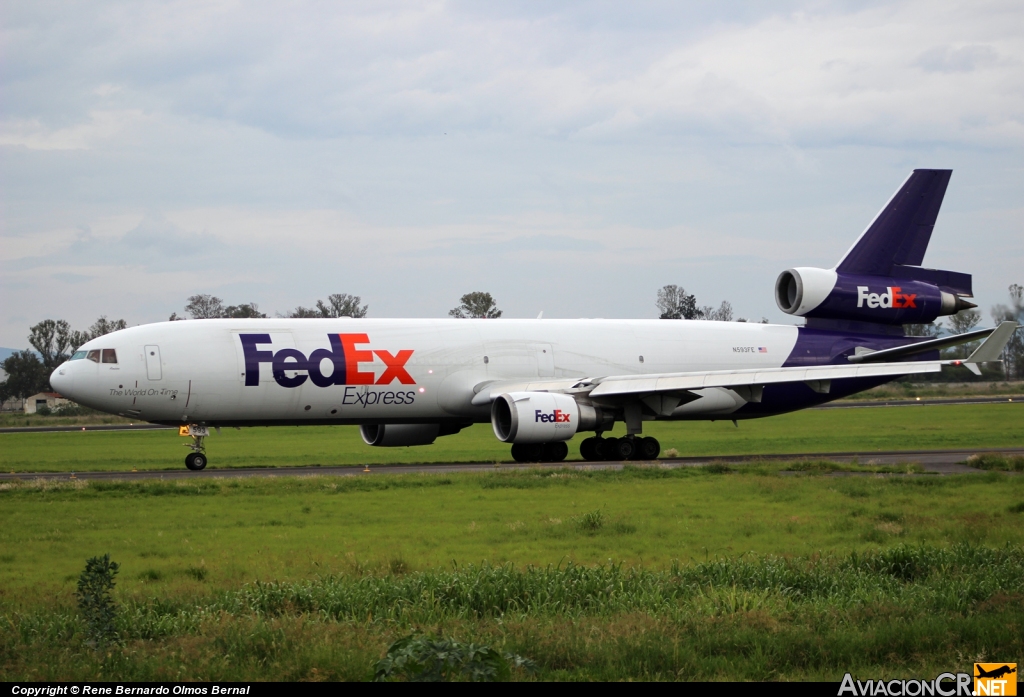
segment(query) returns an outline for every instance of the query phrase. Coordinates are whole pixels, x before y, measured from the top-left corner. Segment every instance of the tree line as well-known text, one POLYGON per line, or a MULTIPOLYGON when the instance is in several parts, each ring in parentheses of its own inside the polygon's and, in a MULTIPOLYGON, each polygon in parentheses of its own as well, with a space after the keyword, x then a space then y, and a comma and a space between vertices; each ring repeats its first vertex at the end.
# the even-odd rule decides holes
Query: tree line
MULTIPOLYGON (((657 293, 656 305, 661 312, 660 319, 675 319, 721 321, 734 321, 734 315, 732 305, 724 299, 718 308, 710 306, 698 306, 695 295, 687 293, 683 287, 675 285, 665 285, 657 293)), ((747 318, 737 318, 736 322, 747 322, 747 318)), ((767 318, 762 318, 761 323, 768 323, 767 318)))
MULTIPOLYGON (((177 311, 169 317, 170 321, 186 319, 235 318, 264 318, 268 316, 260 311, 258 305, 254 302, 238 305, 225 305, 221 298, 206 294, 198 294, 189 297, 184 309, 186 316, 178 316, 177 311)), ((368 304, 363 304, 360 296, 343 293, 329 295, 326 301, 318 299, 312 307, 299 306, 287 313, 277 316, 288 318, 338 318, 342 317, 365 318, 369 308, 368 304)), ((498 308, 495 300, 490 293, 477 291, 465 294, 460 299, 460 304, 448 312, 448 316, 456 318, 485 318, 492 319, 501 317, 502 311, 498 308)))

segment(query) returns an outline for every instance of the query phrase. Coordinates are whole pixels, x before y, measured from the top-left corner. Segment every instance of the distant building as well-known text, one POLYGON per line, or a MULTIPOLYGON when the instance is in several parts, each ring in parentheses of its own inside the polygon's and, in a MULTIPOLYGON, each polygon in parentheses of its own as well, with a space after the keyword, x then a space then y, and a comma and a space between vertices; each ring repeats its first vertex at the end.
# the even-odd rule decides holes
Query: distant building
POLYGON ((62 397, 59 393, 53 392, 40 392, 25 399, 23 410, 27 414, 35 414, 39 408, 46 407, 52 410, 59 406, 70 403, 70 400, 62 397))

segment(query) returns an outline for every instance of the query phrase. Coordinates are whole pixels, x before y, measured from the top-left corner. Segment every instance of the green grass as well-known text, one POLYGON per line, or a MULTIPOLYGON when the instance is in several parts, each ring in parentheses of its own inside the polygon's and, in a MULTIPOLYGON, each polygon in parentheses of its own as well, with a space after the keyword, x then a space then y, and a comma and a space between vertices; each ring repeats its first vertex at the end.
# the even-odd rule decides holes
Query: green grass
POLYGON ((0 485, 0 603, 33 604, 57 597, 69 598, 84 558, 108 552, 123 565, 122 591, 131 594, 174 594, 211 586, 229 587, 258 578, 283 580, 375 570, 422 570, 457 563, 483 562, 546 565, 572 561, 579 564, 618 563, 664 569, 673 562, 752 553, 808 556, 823 551, 866 549, 899 542, 938 544, 1024 544, 1020 516, 1008 509, 1024 500, 1024 479, 998 473, 952 477, 919 476, 910 478, 779 476, 769 469, 720 472, 713 468, 630 468, 624 472, 551 470, 458 475, 387 475, 353 478, 321 477, 160 482, 16 483, 0 485))
POLYGON ((85 415, 64 416, 33 414, 25 414, 18 412, 0 414, 0 428, 25 427, 65 426, 80 425, 107 425, 111 424, 126 425, 137 422, 128 418, 97 412, 85 415))
POLYGON ((1021 655, 1024 614, 1024 478, 1000 473, 943 477, 833 477, 816 473, 781 476, 773 468, 756 466, 735 471, 721 468, 529 471, 338 478, 334 477, 156 482, 6 483, 0 489, 0 680, 364 679, 393 640, 417 631, 498 647, 536 661, 541 679, 839 679, 848 669, 863 678, 894 674, 930 677, 944 670, 964 670, 976 657, 1011 661, 1021 655), (86 558, 105 553, 122 565, 116 591, 122 646, 98 653, 88 647, 72 593, 86 558))
MULTIPOLYGON (((738 428, 728 421, 706 422, 645 423, 645 433, 659 438, 663 451, 674 448, 681 456, 699 456, 955 448, 1024 447, 1024 412, 1017 402, 1004 404, 955 405, 874 409, 808 410, 770 418, 739 422, 738 428)), ((258 467, 304 465, 345 465, 450 462, 510 462, 508 446, 496 440, 489 424, 480 424, 437 440, 434 445, 405 448, 374 448, 364 445, 355 426, 225 429, 206 440, 212 467, 258 467)), ((172 431, 117 432, 0 433, 0 472, 182 469, 186 449, 180 446, 185 440, 172 431)), ((570 459, 578 459, 580 435, 570 445, 570 459)), ((619 424, 616 433, 622 435, 623 427, 619 424)))
MULTIPOLYGON (((537 469, 480 473, 114 482, 0 482, 0 680, 139 680, 366 679, 391 642, 417 631, 519 654, 536 662, 539 679, 830 679, 903 675, 930 678, 945 670, 967 670, 974 659, 1014 660, 1024 653, 1024 478, 996 471, 966 476, 830 476, 838 470, 915 472, 914 467, 839 466, 823 461, 673 469, 646 467, 615 472, 537 469), (106 553, 122 565, 116 590, 121 644, 102 652, 90 649, 73 595, 86 558, 106 553)), ((647 424, 645 430, 682 455, 705 455, 1023 446, 1021 420, 1015 404, 809 411, 751 422, 647 424)), ((424 448, 372 449, 349 426, 226 430, 207 441, 214 466, 252 466, 508 460, 507 450, 483 424, 424 448)), ((0 466, 4 471, 179 468, 184 440, 169 432, 0 434, 0 466)), ((983 455, 974 461, 994 470, 1017 470, 1019 458, 983 455)))

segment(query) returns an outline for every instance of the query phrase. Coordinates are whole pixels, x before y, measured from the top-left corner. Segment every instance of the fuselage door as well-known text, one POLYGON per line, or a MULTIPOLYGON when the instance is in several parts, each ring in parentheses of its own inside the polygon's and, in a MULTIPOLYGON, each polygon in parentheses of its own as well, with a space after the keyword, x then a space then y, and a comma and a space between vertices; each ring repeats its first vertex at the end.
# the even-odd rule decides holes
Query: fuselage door
POLYGON ((147 376, 150 381, 160 380, 162 377, 162 367, 159 347, 155 345, 147 345, 145 348, 145 355, 147 370, 147 376))
POLYGON ((538 365, 538 377, 552 377, 555 375, 554 370, 554 360, 552 346, 548 344, 533 343, 528 346, 532 350, 536 356, 538 365))

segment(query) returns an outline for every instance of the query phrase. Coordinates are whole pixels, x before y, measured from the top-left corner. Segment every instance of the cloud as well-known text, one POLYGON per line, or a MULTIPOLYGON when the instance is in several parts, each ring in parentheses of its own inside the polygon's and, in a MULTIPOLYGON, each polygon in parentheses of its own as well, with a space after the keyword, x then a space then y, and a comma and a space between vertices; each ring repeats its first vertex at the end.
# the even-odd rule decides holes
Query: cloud
POLYGON ((87 106, 79 123, 40 134, 33 121, 14 120, 6 137, 38 147, 83 147, 97 130, 109 134, 114 113, 95 110, 130 104, 147 110, 228 121, 290 138, 439 134, 446 132, 504 132, 549 137, 606 138, 682 127, 708 129, 727 137, 771 141, 859 137, 884 142, 915 135, 955 142, 976 142, 991 137, 1024 136, 1012 123, 1024 112, 1024 78, 1017 68, 1024 52, 1013 28, 1016 10, 999 2, 956 6, 917 1, 872 6, 814 5, 793 11, 764 9, 758 16, 728 4, 694 29, 686 26, 695 10, 657 2, 639 12, 605 6, 601 23, 568 5, 523 6, 483 13, 455 4, 258 4, 143 3, 101 6, 99 12, 74 12, 15 18, 7 36, 15 36, 14 104, 46 102, 37 92, 45 86, 79 94, 78 103, 87 106), (29 41, 31 36, 70 35, 72 26, 80 30, 70 49, 55 53, 49 41, 29 41), (977 113, 995 114, 978 125, 977 113))
POLYGON ((1001 57, 992 47, 985 45, 971 45, 958 48, 948 47, 938 47, 930 49, 921 55, 915 63, 927 72, 949 73, 958 72, 970 72, 990 66, 1000 65, 1003 61, 1001 57))
MULTIPOLYGON (((175 0, 57 6, 37 3, 11 6, 0 31, 0 288, 20 318, 75 314, 86 327, 101 313, 137 321, 163 319, 195 292, 214 292, 232 303, 254 301, 273 313, 340 291, 363 294, 374 315, 442 316, 467 289, 490 289, 512 316, 651 316, 656 287, 683 284, 709 305, 728 298, 743 316, 784 318, 774 310, 770 291, 777 272, 794 264, 832 265, 912 167, 947 166, 956 169, 927 263, 974 272, 978 293, 1002 293, 1024 263, 1019 240, 1024 103, 1019 3, 872 2, 697 3, 293 3, 175 0)), ((0 314, 0 342, 21 341, 24 329, 10 310, 0 314)))
POLYGON ((0 146, 18 146, 33 150, 87 150, 102 146, 118 138, 124 138, 128 130, 137 124, 143 117, 140 110, 125 110, 123 111, 97 111, 89 113, 86 121, 62 128, 52 128, 45 125, 38 119, 25 120, 21 119, 11 119, 0 122, 0 146))

